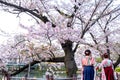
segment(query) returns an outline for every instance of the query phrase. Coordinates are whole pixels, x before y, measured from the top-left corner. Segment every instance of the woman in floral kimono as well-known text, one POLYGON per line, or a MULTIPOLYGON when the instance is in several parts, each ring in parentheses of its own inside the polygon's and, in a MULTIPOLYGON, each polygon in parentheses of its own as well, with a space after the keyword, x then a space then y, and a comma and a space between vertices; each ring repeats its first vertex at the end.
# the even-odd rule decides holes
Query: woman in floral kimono
POLYGON ((105 52, 103 56, 104 58, 99 67, 100 68, 102 69, 101 79, 104 80, 114 80, 114 70, 112 61, 108 58, 108 54, 106 53, 105 52))
POLYGON ((94 69, 95 60, 91 55, 91 51, 89 50, 85 50, 85 56, 82 60, 81 63, 82 61, 82 80, 94 80, 94 72, 95 74, 94 69))

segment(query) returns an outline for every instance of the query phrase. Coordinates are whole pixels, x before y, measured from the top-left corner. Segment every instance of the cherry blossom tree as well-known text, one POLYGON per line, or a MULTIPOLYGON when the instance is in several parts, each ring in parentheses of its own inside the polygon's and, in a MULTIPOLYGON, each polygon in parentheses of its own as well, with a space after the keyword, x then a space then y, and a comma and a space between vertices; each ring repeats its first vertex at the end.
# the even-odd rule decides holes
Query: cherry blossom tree
MULTIPOLYGON (((101 31, 104 24, 102 25, 103 22, 104 22, 107 24, 109 21, 109 16, 113 15, 111 19, 110 17, 110 21, 116 17, 119 17, 119 13, 120 9, 119 4, 117 4, 115 0, 75 0, 63 1, 61 0, 60 3, 58 1, 52 0, 7 0, 0 0, 1 5, 3 9, 3 10, 16 14, 18 14, 19 18, 21 15, 19 14, 25 13, 32 17, 35 21, 33 24, 29 25, 22 22, 20 22, 20 26, 28 30, 28 32, 29 32, 27 36, 29 40, 36 39, 40 42, 46 41, 50 45, 55 44, 53 43, 56 39, 58 41, 65 54, 64 56, 60 58, 56 58, 52 57, 51 61, 57 60, 58 61, 64 61, 66 69, 66 74, 67 72, 68 77, 72 77, 74 73, 75 74, 76 74, 77 68, 74 58, 75 53, 77 49, 80 44, 88 45, 90 41, 88 39, 88 34, 90 33, 92 38, 94 38, 93 36, 95 35, 102 38, 106 39, 106 43, 108 39, 106 36, 109 33, 105 31, 109 29, 105 27, 104 26, 103 32, 101 31), (103 33, 104 31, 104 35, 99 36, 99 32, 100 33, 103 33), (102 26, 101 29, 98 28, 98 26, 102 26), (90 32, 95 32, 96 30, 96 33, 92 33, 90 32), (104 20, 107 19, 108 17, 108 20, 104 20), (103 20, 104 21, 102 22, 101 20, 103 20)), ((115 23, 111 23, 109 27, 111 28, 115 23)), ((97 39, 93 39, 94 42, 97 39)))
MULTIPOLYGON (((97 23, 98 27, 97 27, 99 30, 99 36, 95 34, 98 30, 95 28, 97 30, 90 32, 90 35, 94 43, 93 45, 87 44, 90 46, 95 48, 100 51, 101 55, 100 53, 101 57, 103 53, 107 52, 109 55, 109 59, 110 57, 111 59, 110 54, 112 55, 113 53, 117 53, 118 56, 119 54, 119 40, 120 36, 117 34, 120 32, 119 25, 119 15, 120 17, 119 13, 116 13, 116 15, 112 14, 108 16, 97 21, 97 23), (114 25, 115 24, 117 25, 114 25)), ((116 67, 119 63, 119 59, 120 57, 118 57, 116 63, 115 61, 114 67, 116 67)))

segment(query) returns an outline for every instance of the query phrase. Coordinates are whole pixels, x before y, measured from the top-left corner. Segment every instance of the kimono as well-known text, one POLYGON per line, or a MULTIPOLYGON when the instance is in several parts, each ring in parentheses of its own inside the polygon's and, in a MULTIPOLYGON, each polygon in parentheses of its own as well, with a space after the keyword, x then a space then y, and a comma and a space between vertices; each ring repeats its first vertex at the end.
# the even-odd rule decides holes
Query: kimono
POLYGON ((113 64, 111 60, 106 58, 107 59, 104 59, 101 63, 99 67, 100 68, 102 69, 101 74, 101 80, 114 80, 114 71, 113 64))
POLYGON ((95 59, 93 57, 89 56, 85 56, 82 60, 82 76, 81 74, 82 78, 80 79, 85 80, 94 80, 94 76, 95 72, 94 69, 95 59))

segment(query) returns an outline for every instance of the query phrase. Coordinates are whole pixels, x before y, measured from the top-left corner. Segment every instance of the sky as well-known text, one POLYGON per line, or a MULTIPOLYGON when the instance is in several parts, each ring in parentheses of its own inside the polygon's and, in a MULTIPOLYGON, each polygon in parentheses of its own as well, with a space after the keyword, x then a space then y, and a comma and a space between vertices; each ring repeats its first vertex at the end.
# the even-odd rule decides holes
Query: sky
POLYGON ((5 43, 6 43, 6 40, 10 38, 11 37, 12 37, 17 34, 26 33, 26 31, 19 26, 19 18, 17 17, 18 16, 7 12, 5 12, 1 10, 0 10, 0 44, 5 43), (3 34, 6 33, 7 33, 7 35, 3 34), (4 33, 1 32, 2 30, 4 33))
MULTIPOLYGON (((28 23, 28 17, 27 19, 28 15, 23 15, 21 16, 25 18, 21 20, 19 19, 21 18, 17 18, 17 15, 9 13, 10 12, 5 12, 0 9, 0 44, 2 44, 6 43, 7 39, 11 38, 12 36, 13 38, 13 35, 24 33, 26 33, 26 31, 19 27, 19 21, 28 26, 28 25, 32 25, 31 24, 29 20, 29 24, 25 24, 28 23), (10 35, 6 35, 2 33, 1 32, 1 31, 5 31, 4 32, 9 34, 10 35)), ((56 2, 60 4, 58 5, 63 5, 59 3, 61 3, 59 0, 56 2)), ((68 3, 68 1, 64 1, 67 3, 68 3)), ((60 0, 63 1, 65 0, 60 0)))

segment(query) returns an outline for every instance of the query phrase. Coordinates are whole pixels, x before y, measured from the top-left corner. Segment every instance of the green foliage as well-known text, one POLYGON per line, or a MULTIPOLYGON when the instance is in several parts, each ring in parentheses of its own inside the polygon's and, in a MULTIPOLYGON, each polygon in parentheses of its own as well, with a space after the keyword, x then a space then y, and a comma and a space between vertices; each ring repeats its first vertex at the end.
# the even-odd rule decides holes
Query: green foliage
POLYGON ((96 71, 101 72, 102 69, 99 69, 96 71))
POLYGON ((103 58, 98 57, 100 58, 96 58, 96 62, 99 63, 101 63, 102 59, 103 58))
POLYGON ((58 70, 63 71, 65 71, 65 69, 66 71, 65 66, 61 66, 61 69, 58 70))
POLYGON ((115 72, 120 72, 120 67, 116 67, 115 70, 115 72))

